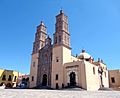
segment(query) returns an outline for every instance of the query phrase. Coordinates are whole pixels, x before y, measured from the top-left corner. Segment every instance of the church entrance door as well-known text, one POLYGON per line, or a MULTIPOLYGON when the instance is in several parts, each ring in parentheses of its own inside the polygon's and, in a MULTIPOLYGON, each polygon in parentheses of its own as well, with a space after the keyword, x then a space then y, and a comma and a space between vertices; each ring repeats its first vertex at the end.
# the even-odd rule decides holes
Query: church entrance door
POLYGON ((44 74, 42 80, 42 86, 47 86, 47 76, 48 75, 44 74))
POLYGON ((71 72, 70 75, 70 86, 76 86, 76 76, 75 72, 71 72))

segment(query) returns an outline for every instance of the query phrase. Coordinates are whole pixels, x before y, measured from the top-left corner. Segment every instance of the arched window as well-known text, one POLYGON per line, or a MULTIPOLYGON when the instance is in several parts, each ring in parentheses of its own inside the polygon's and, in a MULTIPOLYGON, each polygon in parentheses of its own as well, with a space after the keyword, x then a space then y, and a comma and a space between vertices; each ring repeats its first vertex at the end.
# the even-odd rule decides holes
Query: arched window
POLYGON ((6 75, 3 75, 2 80, 6 80, 6 75))
POLYGON ((59 36, 59 44, 61 41, 61 36, 59 36))
POLYGON ((55 37, 55 44, 57 44, 57 37, 55 37))
POLYGON ((34 76, 32 76, 32 81, 34 81, 34 76))
POLYGON ((57 56, 56 58, 56 62, 59 62, 59 58, 57 56))
POLYGON ((35 62, 33 62, 33 67, 35 67, 35 62))
POLYGON ((95 67, 93 67, 93 74, 95 74, 95 67))
POLYGON ((58 80, 58 74, 56 74, 56 80, 58 80))
POLYGON ((104 72, 105 76, 106 79, 106 72, 104 72))
POLYGON ((10 75, 9 74, 8 81, 12 81, 12 76, 10 75))

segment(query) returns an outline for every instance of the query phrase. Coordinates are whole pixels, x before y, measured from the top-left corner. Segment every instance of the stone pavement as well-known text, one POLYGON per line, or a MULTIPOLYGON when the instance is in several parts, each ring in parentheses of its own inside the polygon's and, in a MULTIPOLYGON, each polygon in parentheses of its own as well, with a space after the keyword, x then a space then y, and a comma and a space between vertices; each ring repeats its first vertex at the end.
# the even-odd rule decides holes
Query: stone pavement
POLYGON ((70 90, 71 91, 67 90, 45 90, 35 89, 37 90, 33 89, 0 89, 0 98, 120 98, 120 91, 76 91, 72 90, 74 91, 70 90))

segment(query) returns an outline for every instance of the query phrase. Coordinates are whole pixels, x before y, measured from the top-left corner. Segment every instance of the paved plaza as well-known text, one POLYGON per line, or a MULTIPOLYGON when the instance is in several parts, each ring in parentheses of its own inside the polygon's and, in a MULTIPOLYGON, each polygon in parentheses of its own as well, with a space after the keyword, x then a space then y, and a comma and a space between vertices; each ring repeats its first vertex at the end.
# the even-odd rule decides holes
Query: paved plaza
POLYGON ((0 98, 120 98, 120 91, 83 91, 67 90, 40 90, 36 89, 38 90, 30 89, 1 89, 0 92, 0 98))

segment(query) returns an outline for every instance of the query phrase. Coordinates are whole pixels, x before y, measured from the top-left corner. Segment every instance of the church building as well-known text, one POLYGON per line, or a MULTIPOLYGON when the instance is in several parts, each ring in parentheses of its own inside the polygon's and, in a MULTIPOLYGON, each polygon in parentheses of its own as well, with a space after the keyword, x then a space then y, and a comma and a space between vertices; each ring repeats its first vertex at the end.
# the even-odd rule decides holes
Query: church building
POLYGON ((70 34, 68 30, 68 18, 61 9, 60 12, 56 17, 55 32, 53 35, 53 43, 52 45, 52 40, 47 34, 46 26, 45 26, 43 22, 42 21, 38 27, 37 25, 37 28, 35 36, 35 40, 33 44, 33 48, 31 61, 30 72, 30 88, 39 87, 47 87, 55 89, 59 89, 68 87, 79 87, 86 90, 97 90, 101 87, 109 87, 108 76, 108 72, 106 64, 104 64, 102 60, 94 61, 94 58, 90 55, 84 50, 77 56, 73 56, 71 53, 70 38, 70 34))

